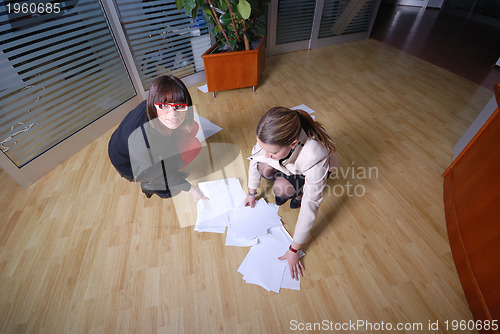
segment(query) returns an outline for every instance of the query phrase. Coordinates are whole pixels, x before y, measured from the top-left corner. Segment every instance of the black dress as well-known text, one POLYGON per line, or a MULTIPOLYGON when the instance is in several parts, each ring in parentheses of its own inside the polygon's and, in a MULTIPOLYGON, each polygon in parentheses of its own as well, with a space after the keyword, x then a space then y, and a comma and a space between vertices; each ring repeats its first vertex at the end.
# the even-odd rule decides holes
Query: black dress
POLYGON ((178 170, 184 166, 179 150, 180 129, 171 130, 167 128, 157 119, 149 120, 146 114, 146 101, 143 101, 126 116, 112 135, 108 147, 108 154, 112 164, 123 177, 130 181, 141 182, 141 187, 148 197, 155 193, 164 198, 174 196, 181 191, 187 191, 192 187, 185 179, 186 175, 178 170))

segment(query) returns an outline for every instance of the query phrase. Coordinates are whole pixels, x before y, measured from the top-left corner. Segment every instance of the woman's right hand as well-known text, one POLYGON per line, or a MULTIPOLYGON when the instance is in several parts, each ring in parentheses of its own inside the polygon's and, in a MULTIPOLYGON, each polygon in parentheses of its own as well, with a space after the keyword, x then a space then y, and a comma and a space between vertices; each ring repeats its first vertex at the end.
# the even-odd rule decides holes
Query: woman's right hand
POLYGON ((253 208, 255 205, 255 196, 249 195, 247 195, 246 199, 244 201, 244 206, 249 206, 253 208))
POLYGON ((194 185, 191 185, 191 189, 189 191, 195 203, 199 201, 200 199, 203 200, 209 200, 209 198, 205 196, 204 195, 198 187, 194 185))

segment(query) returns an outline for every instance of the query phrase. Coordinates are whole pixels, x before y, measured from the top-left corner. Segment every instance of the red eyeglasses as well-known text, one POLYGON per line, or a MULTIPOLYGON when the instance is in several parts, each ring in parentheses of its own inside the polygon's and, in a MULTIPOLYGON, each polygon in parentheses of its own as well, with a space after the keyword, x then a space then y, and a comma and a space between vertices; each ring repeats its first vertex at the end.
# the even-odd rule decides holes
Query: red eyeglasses
POLYGON ((157 105, 159 109, 164 110, 172 109, 172 110, 181 112, 185 112, 188 110, 188 106, 187 104, 183 104, 165 103, 155 103, 156 107, 157 105))

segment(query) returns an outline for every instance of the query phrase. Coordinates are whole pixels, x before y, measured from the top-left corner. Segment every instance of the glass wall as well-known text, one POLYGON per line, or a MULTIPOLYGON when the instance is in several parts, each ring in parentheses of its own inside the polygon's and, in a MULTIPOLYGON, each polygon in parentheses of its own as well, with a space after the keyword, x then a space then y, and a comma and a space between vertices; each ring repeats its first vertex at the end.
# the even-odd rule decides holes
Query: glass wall
POLYGON ((42 0, 0 0, 0 151, 0 166, 20 184, 27 186, 118 123, 128 111, 141 101, 154 78, 160 75, 170 74, 183 78, 192 84, 203 79, 203 63, 201 56, 210 46, 209 32, 200 14, 194 20, 176 9, 175 0, 70 0, 64 1, 42 0))
POLYGON ((313 23, 315 6, 315 0, 280 0, 278 6, 277 23, 276 40, 276 44, 281 44, 300 41, 309 40, 311 37, 311 32, 313 23))
POLYGON ((210 39, 208 31, 200 12, 195 20, 189 17, 182 11, 178 11, 176 6, 175 1, 155 0, 115 0, 121 23, 124 31, 143 85, 147 90, 154 79, 160 75, 172 75, 183 77, 204 70, 201 56, 210 46, 210 39))
POLYGON ((319 38, 324 38, 361 32, 368 31, 370 24, 375 3, 375 0, 325 0, 322 14, 319 34, 319 38))
POLYGON ((326 46, 334 44, 364 39, 368 39, 380 1, 381 0, 279 0, 270 2, 268 26, 268 54, 271 55, 326 46))
POLYGON ((445 2, 445 9, 455 14, 468 17, 484 23, 486 23, 497 26, 500 26, 500 1, 496 0, 449 0, 445 2))
POLYGON ((49 2, 37 2, 42 5, 34 9, 13 6, 24 2, 14 1, 3 1, 0 16, 0 121, 0 149, 18 167, 22 167, 33 159, 137 94, 135 90, 113 38, 103 10, 99 2, 91 0, 60 1, 58 8, 49 2))

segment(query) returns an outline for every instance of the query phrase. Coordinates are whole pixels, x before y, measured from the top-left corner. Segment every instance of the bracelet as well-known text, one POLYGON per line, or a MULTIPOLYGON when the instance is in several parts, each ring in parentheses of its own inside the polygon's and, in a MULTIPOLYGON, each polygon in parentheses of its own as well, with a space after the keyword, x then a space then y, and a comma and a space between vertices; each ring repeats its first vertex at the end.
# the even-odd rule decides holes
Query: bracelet
POLYGON ((289 247, 289 250, 294 253, 297 253, 299 251, 295 249, 294 249, 291 244, 289 247))
POLYGON ((253 193, 248 192, 248 196, 256 197, 257 195, 257 193, 251 194, 253 193))

